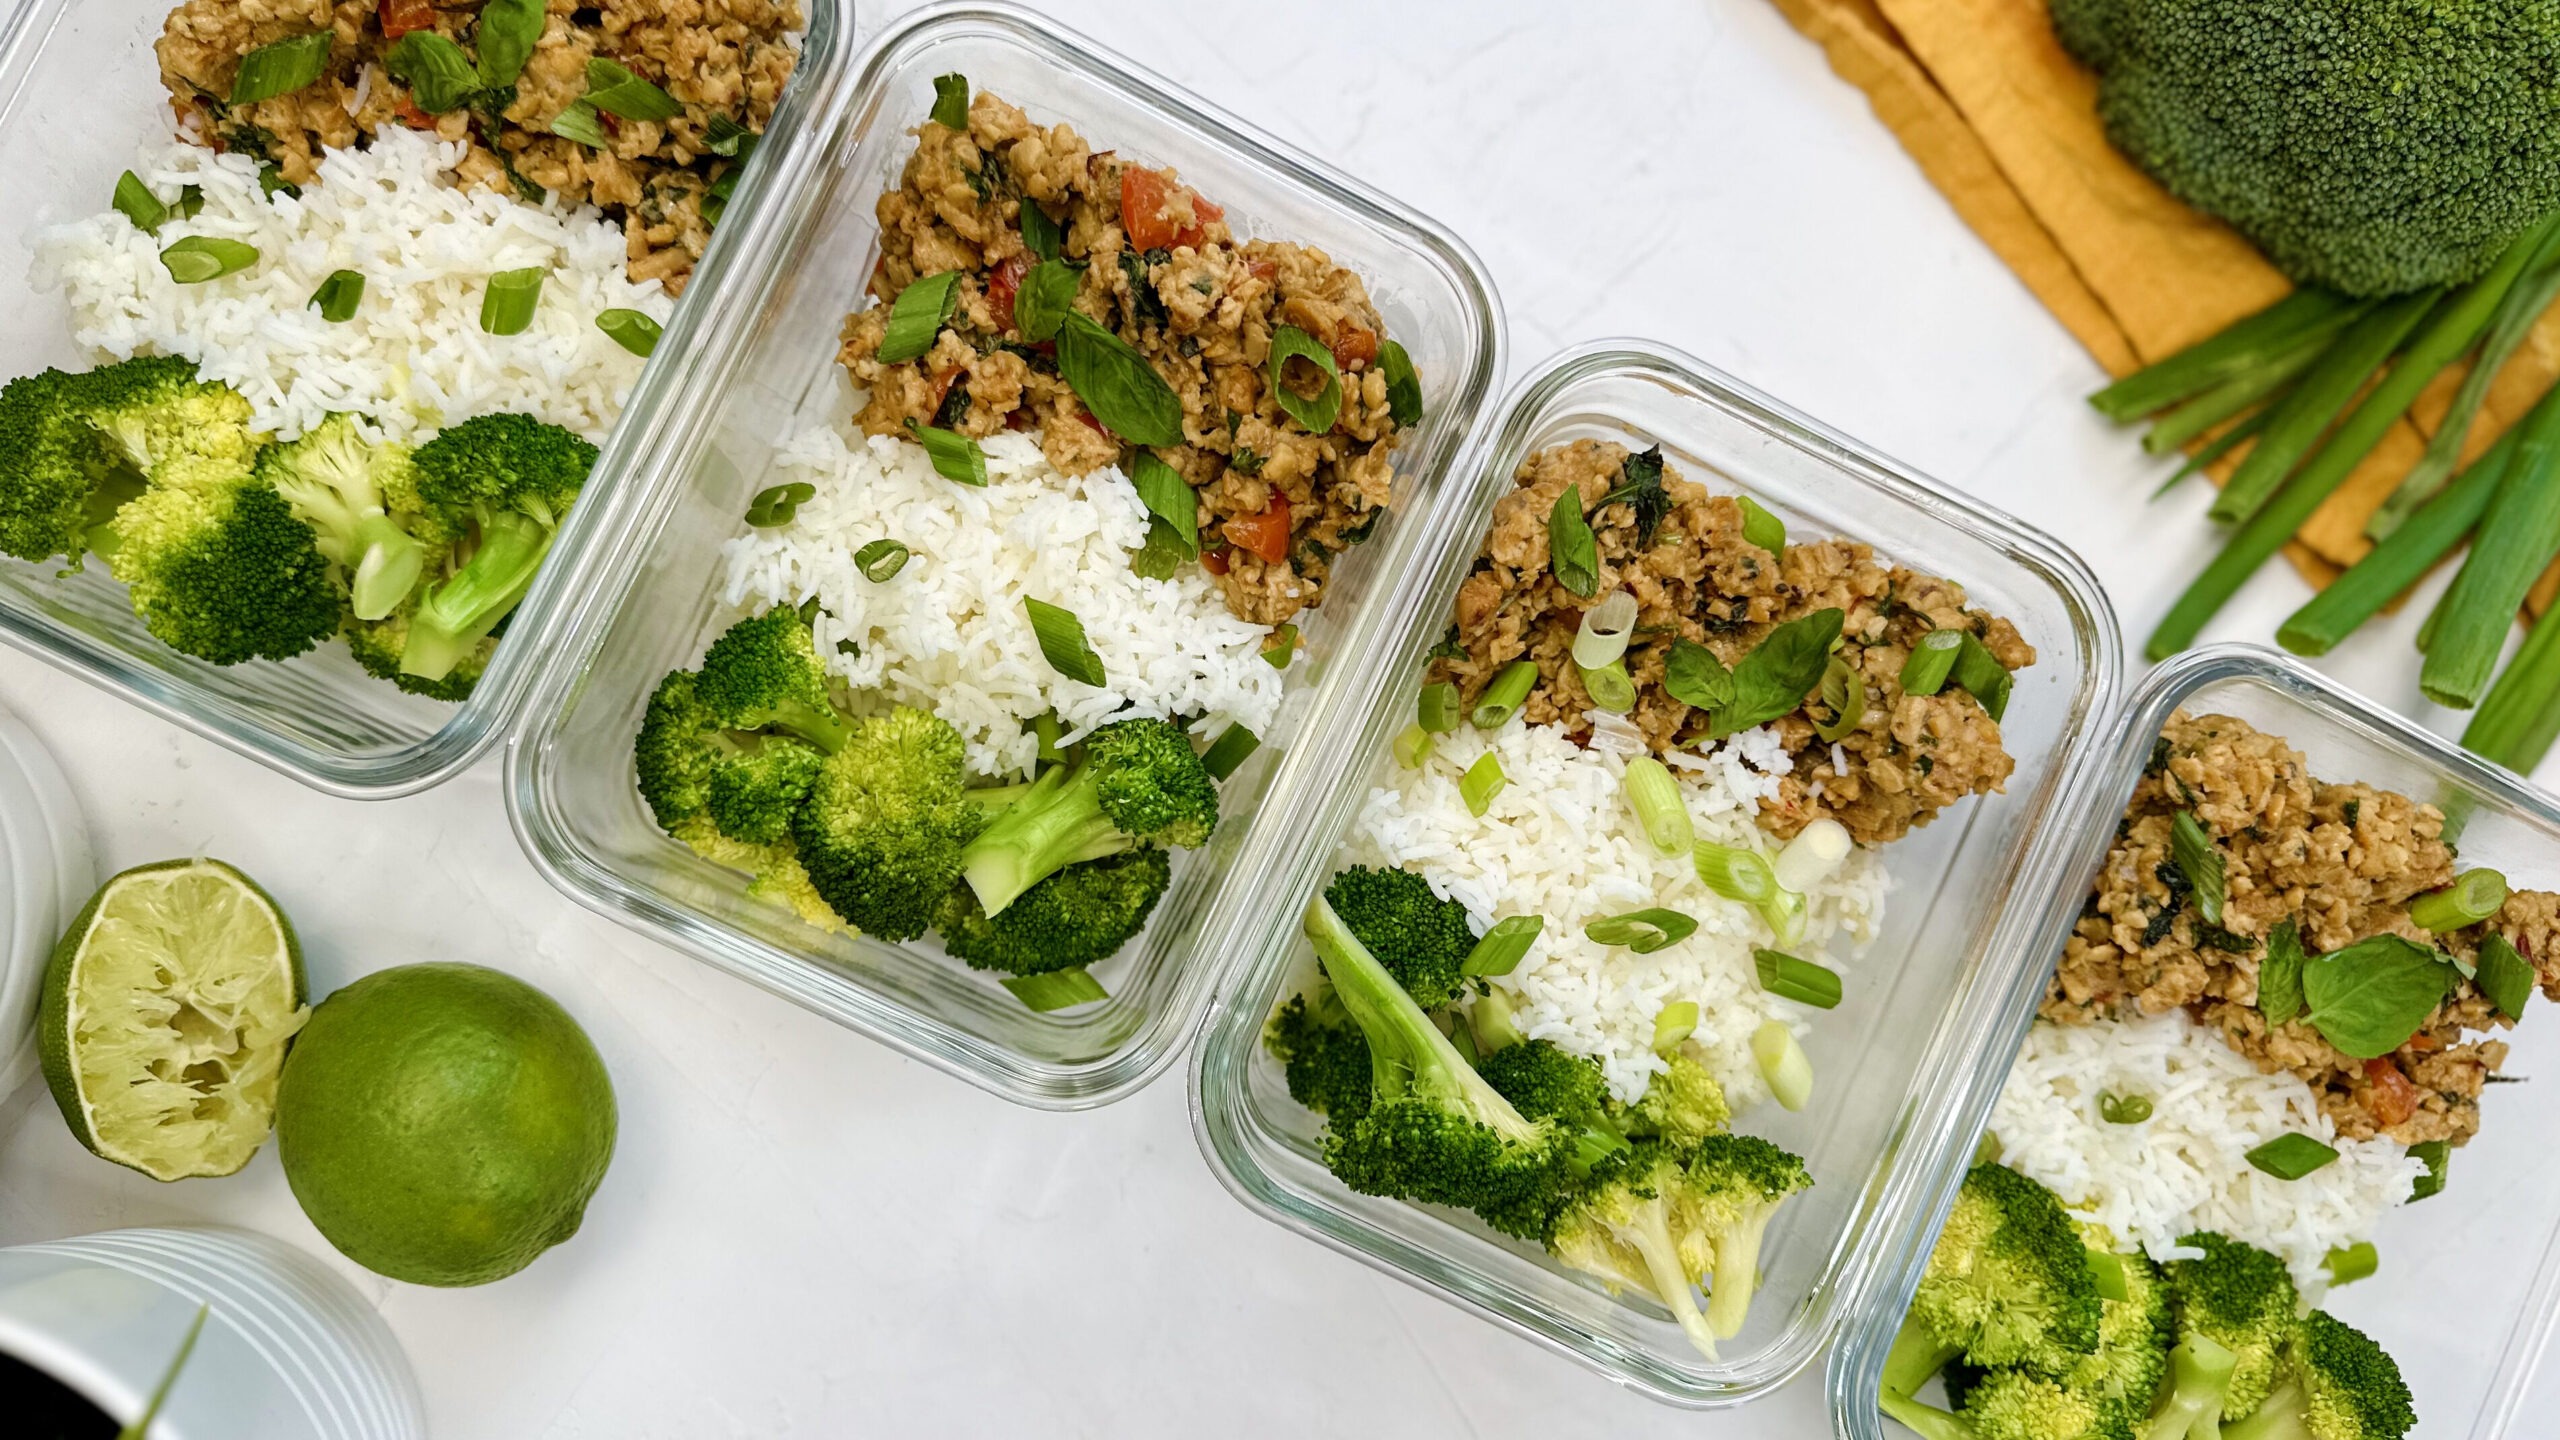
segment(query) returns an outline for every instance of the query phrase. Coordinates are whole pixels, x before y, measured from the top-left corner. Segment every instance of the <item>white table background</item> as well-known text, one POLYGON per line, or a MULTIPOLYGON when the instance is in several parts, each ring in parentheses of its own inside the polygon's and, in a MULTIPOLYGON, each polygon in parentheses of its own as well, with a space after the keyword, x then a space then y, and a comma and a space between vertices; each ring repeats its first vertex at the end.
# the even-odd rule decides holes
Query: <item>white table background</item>
MULTIPOLYGON (((1223 1193, 1194 1148, 1181 1070, 1100 1113, 1045 1115, 997 1101, 576 908, 537 878, 508 832, 494 759, 425 796, 373 805, 324 798, 13 651, 0 651, 0 694, 60 756, 95 831, 102 871, 199 851, 237 862, 277 893, 300 927, 317 995, 375 967, 448 957, 502 966, 551 992, 585 1024, 611 1066, 622 1110, 619 1153, 577 1239, 505 1283, 457 1292, 396 1285, 337 1262, 380 1307, 417 1365, 436 1436, 717 1440, 905 1434, 1114 1435, 1817 1436, 1827 1428, 1813 1376, 1752 1409, 1699 1418, 1655 1405, 1248 1213, 1223 1193)), ((1614 334, 1662 338, 2054 534, 2088 559, 2111 593, 2133 647, 2209 550, 2201 489, 2146 505, 2161 470, 2079 403, 2098 369, 1952 214, 1854 92, 1760 0, 1249 5, 1177 0, 1050 0, 1061 19, 1442 220, 1488 262, 1510 317, 1512 377, 1565 343, 1614 334)), ((338 1261, 296 1208, 270 1150, 237 1178, 160 1186, 85 1155, 36 1084, 0 1101, 0 1245, 124 1225, 203 1220, 258 1228, 338 1261)), ((2388 703, 2458 729, 2418 699, 2408 644, 2420 606, 2332 658, 2331 671, 2388 703)), ((2280 565, 2262 574, 2206 638, 2265 638, 2303 589, 2280 565)))

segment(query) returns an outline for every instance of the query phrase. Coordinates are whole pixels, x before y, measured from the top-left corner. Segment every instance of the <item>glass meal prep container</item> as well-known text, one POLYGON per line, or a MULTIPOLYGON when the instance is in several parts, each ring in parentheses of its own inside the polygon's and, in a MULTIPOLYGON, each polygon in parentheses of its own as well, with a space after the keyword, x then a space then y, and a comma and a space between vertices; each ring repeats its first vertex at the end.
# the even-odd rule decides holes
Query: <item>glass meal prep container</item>
MULTIPOLYGON (((469 764, 513 725, 589 585, 622 498, 643 489, 696 422, 677 405, 687 381, 730 372, 750 337, 748 318, 775 281, 786 208, 819 158, 819 138, 850 92, 853 0, 802 0, 807 23, 801 60, 755 160, 533 586, 509 620, 505 639, 468 701, 457 706, 408 695, 366 674, 335 640, 295 659, 216 666, 172 651, 153 640, 102 563, 57 581, 55 565, 0 559, 0 638, 197 733, 331 794, 386 799, 433 786, 469 764)), ((26 284, 35 231, 101 211, 140 146, 166 138, 171 121, 152 45, 176 0, 24 0, 0 30, 0 190, 9 203, 0 231, 0 379, 91 362, 73 341, 61 299, 26 284)))
MULTIPOLYGON (((2560 1098, 2540 1083, 2495 1085, 2483 1097, 2480 1133, 2453 1153, 2444 1190, 2424 1201, 2387 1212, 2376 1236, 2378 1273, 2330 1292, 2320 1305, 2373 1337, 2397 1360, 2414 1395, 2419 1436, 2484 1440, 2551 1433, 2547 1423, 2522 1423, 2518 1413, 2560 1306, 2560 1155, 2549 1139, 2560 1120, 2560 1098)), ((2063 799, 2068 825, 2052 839, 2060 866, 2042 877, 2075 912, 2086 897, 2162 727, 2174 711, 2229 714, 2303 752, 2311 774, 2331 782, 2359 781, 2432 803, 2463 819, 2458 846, 2463 864, 2496 867, 2517 889, 2560 889, 2560 803, 2511 774, 2460 750, 2287 656, 2249 645, 2224 645, 2189 652, 2158 668, 2139 686, 2063 799)), ((1874 1403, 1886 1355, 1962 1176, 1949 1172, 1920 1201, 1872 1292, 1870 1302, 1832 1360, 1828 1381, 1834 1430, 1841 1440, 1906 1440, 1907 1432, 1880 1416, 1874 1403)), ((1960 1124, 1969 1156, 2063 949, 2059 934, 2020 974, 2008 1000, 1980 1022, 1989 1039, 1960 1124)), ((2536 999, 2515 1029, 2496 1033, 2513 1045, 2504 1074, 2547 1081, 2547 1062, 2560 1056, 2560 1013, 2536 999)), ((2020 899, 2053 903, 2021 886, 2020 899)))
POLYGON ((1273 1220, 1485 1316, 1660 1401, 1698 1407, 1737 1404, 1765 1394, 1814 1361, 1861 1306, 1909 1213, 1966 1160, 1972 1131, 1949 1106, 1979 1032, 2002 1014, 2020 966, 2059 942, 2076 908, 2057 897, 2057 834, 2070 828, 2057 800, 2097 734, 2121 667, 2116 622, 2095 580, 2072 554, 2041 534, 1952 493, 1681 354, 1646 342, 1607 341, 1570 350, 1541 366, 1509 399, 1434 523, 1435 545, 1345 647, 1364 662, 1363 704, 1327 715, 1307 743, 1360 763, 1303 818, 1291 851, 1260 867, 1249 953, 1202 1039, 1192 1076, 1195 1130, 1214 1171, 1237 1197, 1273 1220), (1878 938, 1843 965, 1846 996, 1806 1040, 1817 1086, 1804 1114, 1757 1106, 1734 1126, 1803 1155, 1817 1182, 1779 1210, 1762 1253, 1763 1281, 1747 1328, 1709 1364, 1649 1298, 1615 1297, 1530 1244, 1500 1240, 1465 1216, 1349 1192, 1321 1164, 1321 1119, 1296 1105, 1261 1039, 1267 1016, 1317 970, 1298 916, 1337 865, 1337 851, 1396 733, 1411 720, 1426 649, 1440 638, 1493 510, 1525 454, 1583 436, 1659 446, 1680 473, 1720 493, 1746 492, 1783 518, 1792 534, 1864 539, 1889 559, 1961 581, 1972 602, 2013 619, 2039 658, 2018 676, 2002 732, 2018 766, 2004 793, 1964 802, 1883 851, 1893 890, 1878 938))
POLYGON ((1462 244, 1425 218, 1046 21, 1006 6, 944 6, 904 20, 873 43, 849 104, 813 142, 822 156, 810 185, 790 197, 774 280, 744 323, 753 340, 744 365, 688 388, 684 408, 717 427, 689 464, 624 515, 611 569, 509 753, 508 801, 520 838, 540 870, 578 902, 996 1093, 1036 1107, 1085 1108, 1124 1096, 1167 1067, 1196 1029, 1227 966, 1266 922, 1235 884, 1294 836, 1342 767, 1305 741, 1321 717, 1366 703, 1345 637, 1389 603, 1431 538, 1425 525, 1499 372, 1501 324, 1489 277, 1462 244), (1422 378, 1425 417, 1395 453, 1397 501, 1371 540, 1341 557, 1323 605, 1296 618, 1309 659, 1264 746, 1222 786, 1223 823, 1207 849, 1176 853, 1174 880, 1143 935, 1096 968, 1110 1000, 1044 1015, 1029 1010, 992 980, 932 951, 808 928, 779 903, 747 895, 748 876, 709 864, 661 832, 635 790, 631 744, 650 691, 670 669, 691 666, 732 615, 719 601, 727 567, 721 555, 789 433, 808 422, 849 417, 836 356, 845 313, 860 306, 879 250, 874 202, 899 177, 940 75, 954 72, 1047 123, 1070 123, 1098 148, 1165 165, 1222 205, 1237 233, 1304 241, 1358 272, 1422 378))

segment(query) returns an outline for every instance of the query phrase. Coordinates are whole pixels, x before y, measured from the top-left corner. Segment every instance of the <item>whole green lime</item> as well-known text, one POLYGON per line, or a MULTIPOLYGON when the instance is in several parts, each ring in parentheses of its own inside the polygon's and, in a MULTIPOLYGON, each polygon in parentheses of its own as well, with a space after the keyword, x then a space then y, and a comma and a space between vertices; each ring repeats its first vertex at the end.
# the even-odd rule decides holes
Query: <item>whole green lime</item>
POLYGON ((277 1144, 289 1184, 306 1214, 328 1240, 355 1262, 393 1279, 438 1286, 474 1286, 511 1275, 575 1233, 612 1156, 617 1113, 609 1075, 588 1037, 558 1003, 520 980, 481 966, 434 962, 376 972, 339 989, 314 1010, 287 1060, 277 1103, 277 1144))

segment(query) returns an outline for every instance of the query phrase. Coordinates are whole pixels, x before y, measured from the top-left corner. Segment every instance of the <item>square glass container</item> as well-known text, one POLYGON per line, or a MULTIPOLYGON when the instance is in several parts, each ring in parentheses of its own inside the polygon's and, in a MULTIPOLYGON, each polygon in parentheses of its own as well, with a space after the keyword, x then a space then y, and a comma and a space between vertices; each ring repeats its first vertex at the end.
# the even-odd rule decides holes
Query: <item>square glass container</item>
MULTIPOLYGON (((380 799, 428 788, 465 767, 508 730, 549 662, 626 495, 641 488, 697 422, 672 403, 690 379, 731 371, 748 338, 745 322, 774 281, 784 210, 818 157, 816 138, 850 93, 853 0, 804 0, 807 27, 801 61, 749 175, 627 404, 535 585, 511 618, 507 637, 468 701, 458 706, 407 695, 366 674, 334 640, 296 659, 217 666, 175 653, 151 638, 102 563, 57 580, 58 565, 0 559, 0 638, 189 729, 330 794, 380 799)), ((25 284, 36 231, 100 211, 140 146, 166 138, 171 121, 152 45, 174 0, 24 0, 0 31, 0 187, 9 215, 0 225, 0 378, 91 363, 72 339, 63 300, 25 284)))
POLYGON ((1167 1067, 1197 1027, 1224 972, 1265 918, 1231 894, 1338 778, 1340 763, 1302 740, 1321 716, 1366 704, 1343 640, 1385 604, 1430 537, 1425 526, 1500 371, 1501 324, 1489 277, 1462 244, 1425 218, 1048 22, 1011 7, 959 5, 923 11, 879 37, 863 62, 854 100, 818 140, 824 163, 795 196, 781 265, 748 324, 753 351, 734 376, 692 390, 687 408, 717 420, 710 441, 627 518, 615 580, 574 636, 524 730, 510 745, 508 799, 520 838, 540 870, 580 903, 1007 1098, 1052 1109, 1096 1106, 1127 1094, 1167 1067), (1397 501, 1372 538, 1337 565, 1324 606, 1298 618, 1309 666, 1263 748, 1223 786, 1224 822, 1209 848, 1176 854, 1175 882, 1142 935, 1095 970, 1110 1000, 1044 1016, 937 951, 810 929, 778 904, 746 894, 746 876, 707 863, 660 832, 635 791, 630 747, 648 695, 668 670, 691 665, 731 615, 720 603, 724 546, 793 430, 848 414, 836 359, 843 316, 860 305, 878 253, 876 198, 898 180, 939 75, 953 72, 1025 109, 1040 123, 1070 123, 1096 147, 1178 170, 1222 206, 1239 233, 1308 242, 1359 273, 1423 380, 1426 416, 1396 452, 1397 501))
POLYGON ((2056 834, 2069 820, 2055 805, 2115 691, 2120 663, 2116 622, 2095 580, 2068 550, 2016 521, 1957 495, 1681 354, 1646 342, 1606 341, 1564 352, 1515 389, 1434 523, 1435 548, 1349 646, 1367 665, 1359 706, 1328 715, 1316 746, 1358 764, 1303 821, 1291 850, 1258 867, 1260 925, 1194 1059, 1194 1126, 1213 1169, 1238 1198, 1275 1221, 1504 1325, 1657 1400, 1697 1407, 1737 1404, 1765 1394, 1814 1361, 1860 1303, 1905 1213, 1966 1159, 1971 1132, 1953 1105, 1977 1032, 2002 1013, 2020 967, 2058 942, 2072 911, 2052 894, 2056 834), (1396 731, 1409 722, 1426 649, 1440 637, 1493 509, 1530 451, 1585 436, 1659 446, 1682 474, 1720 492, 1747 491, 1799 534, 1866 540, 1889 559, 1962 581, 1974 602, 2013 619, 2039 656, 2018 678, 2003 730, 2017 767, 2005 793, 1966 801, 1882 852, 1894 886, 1878 938, 1845 969, 1845 1001, 1817 1021, 1809 1044, 1817 1099, 1802 1115, 1761 1106, 1738 1125, 1804 1156, 1817 1183, 1782 1209, 1767 1238, 1762 1285, 1747 1329, 1710 1365, 1655 1303, 1609 1293, 1530 1245, 1501 1240, 1463 1216, 1349 1192, 1321 1165, 1321 1120, 1294 1104, 1260 1037, 1271 1010, 1315 970, 1297 918, 1323 881, 1396 731))
MULTIPOLYGON (((2560 1156, 2549 1140, 2560 1124, 2560 1099, 2548 1084, 2496 1085, 2484 1096, 2481 1132, 2453 1155, 2443 1192, 2387 1214, 2375 1239, 2382 1261, 2376 1275, 2330 1292, 2322 1307, 2373 1336, 2399 1362, 2415 1396, 2419 1436, 2485 1440, 2550 1433, 2549 1422, 2525 1422, 2518 1413, 2560 1307, 2560 1156)), ((2512 774, 2461 750, 2287 656, 2255 646, 2223 645, 2190 652, 2159 667, 2138 687, 2063 801, 2070 827, 2055 838, 2063 906, 2075 912, 2087 895, 2163 725, 2175 711, 2228 714, 2291 743, 2321 780, 2363 782, 2437 805, 2461 822, 2459 849, 2464 864, 2495 867, 2518 889, 2560 890, 2560 804, 2512 774)), ((1884 1360, 1962 1176, 1953 1172, 1920 1199, 1861 1316, 1832 1359, 1828 1377, 1834 1432, 1842 1440, 1908 1440, 1874 1405, 1884 1360)), ((2044 994, 2065 937, 2060 935, 2024 969, 2008 1005, 1981 1022, 1990 1037, 1961 1136, 1969 1154, 2044 994)), ((2536 1001, 2506 1038, 2514 1044, 2504 1074, 2545 1080, 2560 1048, 2548 1002, 2536 1001)), ((2050 903, 2021 884, 2021 902, 2050 903)))

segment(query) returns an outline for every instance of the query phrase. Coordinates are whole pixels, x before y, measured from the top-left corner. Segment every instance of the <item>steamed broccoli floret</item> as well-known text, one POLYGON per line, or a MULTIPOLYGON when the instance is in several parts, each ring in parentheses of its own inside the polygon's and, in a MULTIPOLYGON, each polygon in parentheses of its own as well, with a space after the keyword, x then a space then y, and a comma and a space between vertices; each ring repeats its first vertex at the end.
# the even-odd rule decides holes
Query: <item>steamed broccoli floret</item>
POLYGON ((1105 724, 1085 739, 1081 761, 1044 772, 969 845, 963 868, 987 915, 996 916, 1039 880, 1064 866, 1121 853, 1143 843, 1192 848, 1206 843, 1217 821, 1217 787, 1182 730, 1167 721, 1143 718, 1105 724))
POLYGON ((338 568, 348 589, 350 611, 358 621, 382 620, 408 599, 424 571, 425 548, 386 513, 383 478, 398 475, 410 462, 406 446, 368 444, 351 415, 333 414, 295 441, 270 447, 258 456, 256 471, 314 531, 319 552, 338 568))
POLYGON ((2087 1391, 2017 1370, 1990 1371, 1966 1394, 1961 1415, 1975 1440, 2134 1440, 2136 1407, 2125 1399, 2087 1391))
POLYGON ((699 668, 697 695, 727 730, 779 732, 830 752, 841 748, 852 733, 852 723, 834 704, 824 663, 817 653, 809 623, 794 608, 776 607, 731 626, 708 647, 699 668))
POLYGON ((737 623, 710 645, 699 672, 673 671, 652 694, 635 747, 635 768, 641 792, 664 829, 696 814, 706 815, 724 835, 751 844, 776 844, 788 839, 795 816, 818 780, 826 755, 852 736, 855 722, 832 706, 805 624, 793 609, 776 608, 737 623))
POLYGON ((807 800, 794 815, 792 832, 812 884, 843 919, 868 934, 887 940, 908 940, 924 933, 960 873, 963 850, 985 824, 984 811, 966 797, 963 744, 957 730, 931 713, 903 706, 857 723, 847 744, 826 758, 807 800))
POLYGON ((49 370, 0 386, 0 552, 29 560, 68 557, 74 569, 119 505, 141 493, 149 460, 108 435, 101 422, 109 415, 124 417, 125 439, 139 439, 147 453, 152 438, 148 424, 137 434, 133 417, 156 410, 194 415, 208 406, 197 379, 193 363, 174 357, 143 357, 83 373, 49 370))
POLYGON ((2103 1307, 2078 1230, 2055 1195, 2035 1182, 1998 1164, 1984 1163, 1969 1171, 1924 1272, 1885 1367, 1886 1394, 1907 1399, 1946 1362, 1957 1355, 1985 1367, 2021 1367, 2045 1376, 2059 1376, 2096 1351, 2103 1307))
POLYGON ((2455 5, 2367 0, 2051 0, 2053 27, 2064 45, 2099 74, 2099 110, 2114 144, 2183 200, 2232 223, 2295 280, 2361 296, 2393 294, 2473 279, 2560 199, 2560 13, 2538 0, 2491 0, 2455 5))
POLYGON ((154 637, 180 652, 221 665, 255 658, 284 659, 307 651, 338 628, 339 599, 309 527, 245 466, 227 471, 202 463, 180 466, 115 512, 109 569, 127 585, 135 608, 154 637))
POLYGON ((405 672, 401 666, 418 600, 414 592, 385 617, 370 621, 347 618, 343 632, 352 656, 372 676, 390 682, 403 691, 457 704, 468 699, 494 655, 503 625, 470 648, 444 676, 431 679, 405 672))
POLYGON ((1459 995, 1465 979, 1460 968, 1478 940, 1462 904, 1435 896, 1425 878, 1411 871, 1354 866, 1337 873, 1325 892, 1327 901, 1350 928, 1425 1010, 1441 1008, 1459 995))
POLYGON ((1310 993, 1293 996, 1275 1012, 1265 1030, 1265 1045, 1282 1064, 1290 1096, 1301 1106, 1328 1117, 1335 1124, 1349 1125, 1368 1109, 1371 1099, 1372 1058, 1365 1038, 1330 987, 1318 983, 1310 993))
POLYGON ((598 453, 593 445, 572 432, 519 413, 477 417, 442 431, 414 453, 409 474, 392 498, 395 514, 413 509, 428 523, 411 527, 453 538, 443 564, 432 568, 410 624, 402 654, 401 671, 433 681, 452 673, 528 591, 598 453))
POLYGON ((1618 1128, 1631 1137, 1650 1137, 1679 1142, 1691 1142, 1722 1131, 1730 1121, 1731 1110, 1720 1085, 1701 1063, 1684 1053, 1677 1052, 1666 1058, 1665 1068, 1654 1075, 1642 1097, 1617 1115, 1618 1128))
POLYGON ((2222 1440, 2401 1440, 2417 1423, 2411 1393, 2396 1362, 2367 1335, 2317 1310, 2301 1318, 2281 1355, 2276 1388, 2247 1420, 2222 1428, 2222 1440))
POLYGON ((2285 1261, 2268 1252, 2208 1231, 2184 1236, 2180 1245, 2205 1250, 2203 1258, 2171 1261, 2165 1268, 2166 1286, 2182 1337, 2201 1335, 2232 1352, 2236 1363, 2221 1410, 2224 1420, 2237 1420, 2251 1415, 2271 1390, 2280 1352, 2293 1333, 2298 1307, 2297 1292, 2285 1261))
POLYGON ((1596 1061, 1567 1052, 1547 1040, 1529 1040, 1480 1056, 1477 1071, 1526 1118, 1567 1124, 1578 1132, 1572 1165, 1579 1174, 1599 1172, 1630 1147, 1612 1115, 1604 1074, 1596 1061))
POLYGON ((1526 1118, 1476 1072, 1415 1001, 1319 895, 1310 902, 1302 923, 1341 1003, 1357 1023, 1371 1054, 1371 1103, 1355 1122, 1330 1124, 1323 1154, 1329 1169, 1350 1188, 1365 1194, 1471 1208, 1495 1228, 1523 1238, 1543 1238, 1558 1207, 1576 1188, 1568 1163, 1572 1147, 1571 1128, 1526 1118))
POLYGON ((748 894, 779 899, 787 903, 805 924, 837 931, 847 927, 811 884, 793 846, 787 843, 763 845, 751 844, 723 835, 706 817, 696 816, 671 827, 670 835, 711 863, 751 874, 748 894))
POLYGON ((2168 1383, 2147 1423, 2143 1440, 2219 1440, 2223 1410, 2238 1359, 2232 1351, 2203 1334, 2191 1332, 2183 1335, 2168 1355, 2168 1383))
POLYGON ((1026 891, 998 917, 987 917, 966 882, 954 884, 946 895, 935 924, 949 953, 972 967, 1024 976, 1089 966, 1107 958, 1141 930, 1170 880, 1170 859, 1162 849, 1146 845, 1124 854, 1062 868, 1026 891))
POLYGON ((2124 1400, 2136 1414, 2147 1409, 2162 1386, 2174 1333, 2168 1294, 2158 1267, 2141 1253, 2117 1254, 2113 1237, 2101 1226, 2083 1225, 2082 1238, 2092 1254, 2101 1257, 2122 1277, 2124 1299, 2102 1298, 2096 1349, 2077 1361, 2059 1377, 2063 1384, 2092 1395, 2124 1400))

